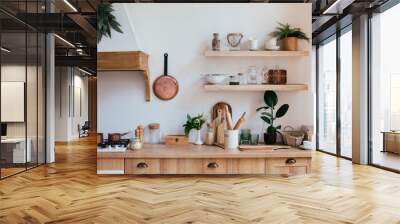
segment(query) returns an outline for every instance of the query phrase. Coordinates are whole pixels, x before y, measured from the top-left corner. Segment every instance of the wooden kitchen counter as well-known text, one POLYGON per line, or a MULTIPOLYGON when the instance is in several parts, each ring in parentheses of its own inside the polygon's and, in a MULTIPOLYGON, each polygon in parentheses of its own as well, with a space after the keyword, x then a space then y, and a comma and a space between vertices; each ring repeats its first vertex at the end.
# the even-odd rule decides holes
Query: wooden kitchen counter
POLYGON ((97 170, 98 174, 274 174, 287 175, 304 174, 310 172, 311 157, 311 151, 294 148, 272 150, 277 146, 271 146, 271 149, 263 150, 248 150, 244 151, 223 149, 215 146, 210 146, 184 145, 184 146, 156 144, 157 145, 145 144, 142 150, 128 150, 124 152, 97 152, 97 170))

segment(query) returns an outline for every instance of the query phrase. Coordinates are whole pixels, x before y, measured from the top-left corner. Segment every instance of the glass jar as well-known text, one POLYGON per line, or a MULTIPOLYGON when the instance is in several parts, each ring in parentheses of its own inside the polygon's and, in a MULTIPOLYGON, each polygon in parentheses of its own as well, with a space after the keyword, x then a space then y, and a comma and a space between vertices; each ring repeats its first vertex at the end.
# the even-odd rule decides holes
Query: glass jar
POLYGON ((148 125, 149 129, 149 143, 152 144, 160 144, 161 142, 161 137, 160 124, 156 123, 152 123, 148 125))
POLYGON ((144 146, 143 145, 140 138, 138 137, 136 137, 131 140, 130 148, 134 150, 140 149, 144 146))
POLYGON ((257 84, 258 82, 257 67, 255 66, 249 66, 247 72, 248 80, 248 84, 257 84))
POLYGON ((244 73, 238 73, 238 78, 240 85, 246 85, 247 83, 247 79, 244 73))
POLYGON ((266 66, 264 66, 262 70, 261 75, 263 80, 262 81, 263 84, 272 84, 273 82, 273 77, 271 72, 270 74, 268 67, 266 66))

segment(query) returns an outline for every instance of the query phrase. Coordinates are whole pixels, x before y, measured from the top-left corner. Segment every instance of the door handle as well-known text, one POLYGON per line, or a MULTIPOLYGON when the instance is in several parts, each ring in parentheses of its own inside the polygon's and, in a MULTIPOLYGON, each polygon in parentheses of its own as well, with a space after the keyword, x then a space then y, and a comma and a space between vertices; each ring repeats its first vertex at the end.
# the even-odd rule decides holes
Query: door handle
POLYGON ((144 169, 142 168, 147 168, 148 166, 146 163, 142 162, 137 164, 137 168, 144 169))
POLYGON ((214 169, 219 167, 219 165, 217 163, 213 162, 210 163, 206 166, 209 168, 213 168, 214 169))

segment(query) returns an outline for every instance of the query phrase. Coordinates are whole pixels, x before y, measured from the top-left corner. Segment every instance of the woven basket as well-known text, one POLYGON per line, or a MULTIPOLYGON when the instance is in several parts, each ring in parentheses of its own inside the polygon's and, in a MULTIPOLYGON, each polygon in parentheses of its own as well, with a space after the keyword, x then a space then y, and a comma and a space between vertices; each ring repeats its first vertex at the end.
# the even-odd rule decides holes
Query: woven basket
POLYGON ((294 131, 294 128, 290 126, 286 126, 283 131, 282 135, 284 144, 294 147, 297 147, 301 145, 303 141, 305 135, 303 131, 294 131))

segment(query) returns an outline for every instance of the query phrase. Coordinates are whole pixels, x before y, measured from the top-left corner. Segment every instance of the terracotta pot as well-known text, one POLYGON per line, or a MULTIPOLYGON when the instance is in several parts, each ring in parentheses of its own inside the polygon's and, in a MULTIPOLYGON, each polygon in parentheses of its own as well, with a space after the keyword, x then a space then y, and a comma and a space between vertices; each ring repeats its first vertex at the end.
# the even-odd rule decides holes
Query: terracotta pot
POLYGON ((281 40, 281 48, 282 50, 291 51, 297 51, 298 49, 298 38, 294 37, 288 37, 281 40))

